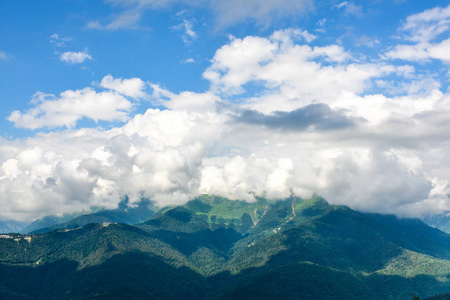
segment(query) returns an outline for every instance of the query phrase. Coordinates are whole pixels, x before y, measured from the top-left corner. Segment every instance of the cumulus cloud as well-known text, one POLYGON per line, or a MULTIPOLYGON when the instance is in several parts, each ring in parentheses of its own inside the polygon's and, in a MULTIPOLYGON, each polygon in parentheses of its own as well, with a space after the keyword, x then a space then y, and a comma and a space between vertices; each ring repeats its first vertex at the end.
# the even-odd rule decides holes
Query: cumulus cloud
POLYGON ((126 121, 133 107, 133 103, 128 97, 135 99, 144 97, 145 93, 143 90, 145 86, 144 82, 138 78, 128 79, 115 79, 109 75, 102 79, 100 86, 109 90, 98 92, 92 88, 88 87, 81 90, 69 90, 61 93, 58 97, 51 94, 46 94, 39 92, 34 95, 31 102, 32 107, 24 112, 14 111, 9 115, 8 120, 13 123, 16 127, 32 129, 62 127, 73 128, 80 119, 87 118, 94 120, 95 122, 102 121, 126 121))
POLYGON ((148 94, 145 93, 146 83, 139 78, 124 79, 120 78, 114 79, 111 75, 106 75, 102 80, 98 86, 115 91, 123 95, 136 99, 143 98, 148 94))
POLYGON ((57 133, 41 134, 32 139, 13 141, 2 140, 0 148, 1 165, 0 178, 1 203, 5 208, 1 215, 12 215, 17 219, 23 219, 58 213, 87 209, 92 205, 115 207, 123 196, 128 195, 132 202, 139 201, 141 197, 148 197, 161 206, 185 202, 198 194, 199 177, 200 167, 208 145, 209 147, 222 132, 223 119, 212 114, 203 114, 196 112, 149 109, 145 114, 138 114, 124 126, 106 131, 95 129, 70 130, 57 133))
MULTIPOLYGON (((297 155, 288 157, 279 156, 271 157, 264 152, 254 153, 248 157, 237 156, 219 161, 209 161, 210 165, 203 169, 202 180, 200 188, 202 192, 223 195, 232 198, 251 200, 252 196, 246 191, 251 190, 257 194, 269 197, 280 198, 288 197, 290 192, 302 197, 308 197, 314 192, 318 192, 333 203, 349 205, 354 208, 366 211, 375 211, 387 213, 411 211, 402 208, 412 208, 416 204, 428 198, 433 184, 421 174, 408 173, 405 167, 400 164, 397 157, 388 153, 378 153, 363 147, 355 147, 325 150, 321 145, 314 150, 310 147, 296 148, 297 155)), ((290 152, 285 148, 292 148, 298 145, 278 145, 278 153, 286 154, 290 152)))
MULTIPOLYGON (((267 89, 278 90, 293 100, 294 93, 298 99, 285 102, 277 96, 278 110, 292 109, 295 102, 308 104, 312 101, 334 98, 345 90, 359 93, 369 86, 372 78, 378 77, 396 71, 393 66, 385 65, 346 63, 353 57, 338 45, 332 45, 320 47, 314 47, 304 44, 294 44, 294 37, 301 31, 297 30, 290 31, 278 31, 268 38, 250 36, 243 39, 234 39, 228 44, 218 50, 212 60, 212 65, 202 74, 205 78, 211 81, 213 90, 229 94, 240 94, 244 89, 244 85, 250 82, 262 82, 267 89), (328 86, 323 90, 318 86, 328 86), (326 64, 321 62, 326 60, 326 64)), ((262 101, 258 101, 258 106, 263 105, 262 101)), ((268 102, 265 111, 270 108, 268 102)), ((267 101, 274 97, 267 96, 267 101)))
POLYGON ((59 56, 60 60, 68 64, 80 64, 86 61, 87 60, 91 60, 93 59, 91 55, 88 52, 87 47, 84 51, 76 52, 72 52, 70 51, 59 54, 59 56))
POLYGON ((170 91, 166 90, 155 84, 150 84, 153 89, 153 98, 160 104, 170 109, 175 110, 202 111, 207 111, 214 110, 216 103, 220 102, 220 98, 212 93, 210 92, 200 94, 187 91, 177 94, 171 93, 170 91))
POLYGON ((250 36, 240 39, 234 38, 217 50, 203 76, 211 82, 210 89, 200 93, 185 91, 174 93, 155 83, 146 84, 139 78, 123 79, 106 76, 96 85, 101 91, 89 87, 80 90, 63 92, 59 96, 36 94, 28 111, 12 113, 9 118, 18 126, 33 128, 64 126, 71 128, 63 131, 37 134, 27 139, 6 140, 0 137, 0 217, 24 220, 48 214, 77 211, 96 205, 115 207, 126 194, 134 203, 144 196, 161 206, 183 203, 202 193, 214 194, 240 200, 253 201, 255 195, 278 199, 294 194, 306 198, 316 191, 332 203, 344 204, 359 210, 413 216, 449 209, 450 167, 442 162, 450 160, 450 94, 440 91, 438 84, 420 93, 414 92, 416 69, 410 66, 395 66, 380 62, 360 62, 341 46, 332 44, 319 47, 310 46, 299 29, 276 31, 269 37, 250 36), (81 128, 73 129, 76 122, 82 117, 107 121, 122 120, 127 122, 108 130, 81 128), (138 99, 148 97, 162 109, 148 108, 145 113, 130 116, 131 109, 138 99), (396 77, 405 84, 401 93, 388 94, 379 86, 373 92, 373 86, 388 81, 396 77), (256 92, 244 93, 249 83, 256 92), (147 86, 152 92, 145 94, 147 86))

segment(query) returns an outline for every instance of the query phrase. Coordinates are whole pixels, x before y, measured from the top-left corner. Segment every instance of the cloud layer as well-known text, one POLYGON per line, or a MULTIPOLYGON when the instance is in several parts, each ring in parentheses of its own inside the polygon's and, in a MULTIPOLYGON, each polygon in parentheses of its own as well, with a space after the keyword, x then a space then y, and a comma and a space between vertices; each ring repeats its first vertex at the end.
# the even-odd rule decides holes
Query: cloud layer
MULTIPOLYGON (((301 197, 308 197, 313 193, 320 193, 333 203, 348 205, 358 210, 413 216, 450 209, 449 196, 450 167, 442 163, 450 159, 450 95, 440 90, 440 84, 431 76, 426 77, 410 64, 394 65, 388 60, 364 60, 337 44, 314 46, 310 44, 316 37, 304 30, 289 29, 277 31, 267 37, 248 36, 244 38, 233 38, 217 50, 203 76, 210 82, 210 88, 202 93, 187 91, 174 93, 157 84, 137 78, 124 79, 105 76, 101 81, 83 89, 63 92, 57 96, 37 92, 30 103, 31 108, 23 112, 15 111, 8 118, 15 126, 33 129, 46 128, 66 128, 57 132, 39 133, 28 139, 7 140, 0 137, 0 218, 26 220, 49 214, 77 211, 96 205, 115 207, 123 196, 128 195, 132 202, 146 196, 160 206, 183 203, 202 193, 215 194, 233 199, 252 201, 255 195, 276 198, 288 197, 292 192, 301 197), (76 124, 83 118, 99 121, 118 121, 123 123, 111 129, 76 128, 76 124), (144 113, 132 115, 136 105, 150 106, 144 113)), ((111 1, 118 5, 165 5, 165 1, 111 1)), ((423 34, 409 29, 409 18, 399 31, 411 30, 408 40, 423 42, 423 34)))

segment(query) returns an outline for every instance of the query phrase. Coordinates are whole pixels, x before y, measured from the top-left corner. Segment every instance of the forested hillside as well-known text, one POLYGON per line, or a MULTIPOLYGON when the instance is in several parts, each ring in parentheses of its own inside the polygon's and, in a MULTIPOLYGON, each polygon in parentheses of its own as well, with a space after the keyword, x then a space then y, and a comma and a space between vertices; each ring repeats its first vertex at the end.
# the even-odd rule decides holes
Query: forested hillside
POLYGON ((16 234, 2 235, 0 242, 0 296, 5 299, 237 299, 410 299, 413 292, 423 298, 450 291, 450 236, 415 219, 399 219, 393 216, 360 213, 343 206, 330 205, 320 197, 304 200, 295 197, 277 201, 259 199, 253 203, 234 201, 212 196, 203 196, 183 206, 165 208, 145 222, 134 226, 118 223, 89 224, 83 227, 57 229, 47 233, 22 235, 16 234))

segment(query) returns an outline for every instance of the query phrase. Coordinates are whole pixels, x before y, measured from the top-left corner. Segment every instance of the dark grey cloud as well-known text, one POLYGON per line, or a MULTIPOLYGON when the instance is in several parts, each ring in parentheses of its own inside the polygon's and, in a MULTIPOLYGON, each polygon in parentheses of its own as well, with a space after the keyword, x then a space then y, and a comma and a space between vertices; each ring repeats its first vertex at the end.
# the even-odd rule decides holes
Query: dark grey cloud
POLYGON ((356 119, 347 117, 342 111, 333 110, 326 104, 321 103, 319 104, 311 104, 301 108, 289 112, 277 111, 270 115, 268 115, 252 110, 244 110, 235 118, 239 122, 250 124, 261 125, 271 128, 291 130, 331 130, 342 129, 355 126, 356 124, 356 119))

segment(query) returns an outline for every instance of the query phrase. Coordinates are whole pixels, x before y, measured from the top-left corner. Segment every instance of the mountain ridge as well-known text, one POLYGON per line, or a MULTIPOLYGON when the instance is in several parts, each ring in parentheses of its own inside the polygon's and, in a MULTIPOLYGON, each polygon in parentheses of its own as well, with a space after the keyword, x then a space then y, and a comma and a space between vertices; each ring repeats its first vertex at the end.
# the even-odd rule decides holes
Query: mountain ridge
MULTIPOLYGON (((151 298, 150 291, 156 291, 168 299, 176 299, 193 292, 199 299, 225 299, 243 295, 262 295, 258 287, 263 281, 266 295, 273 299, 283 294, 304 299, 314 299, 314 295, 327 299, 404 299, 414 292, 425 298, 450 291, 450 236, 419 221, 353 211, 347 207, 331 205, 318 196, 305 200, 292 198, 276 201, 259 198, 253 204, 204 195, 182 206, 166 208, 158 212, 149 220, 133 226, 124 224, 91 224, 73 229, 61 228, 46 233, 23 235, 17 234, 0 240, 0 265, 15 274, 43 272, 50 276, 59 270, 66 270, 69 275, 62 280, 60 296, 64 299, 65 292, 80 288, 72 280, 85 281, 91 287, 88 280, 78 278, 82 274, 123 295, 135 294, 145 299, 151 298), (182 277, 171 295, 158 280, 168 280, 177 271, 182 277), (115 275, 123 288, 121 293, 108 282, 98 279, 98 273, 108 277, 108 272, 121 272, 115 275), (132 268, 137 264, 144 274, 140 274, 149 282, 129 281, 138 276, 132 268), (130 263, 130 257, 138 257, 142 262, 130 263), (111 262, 121 266, 115 271, 111 262)), ((110 291, 92 286, 92 290, 78 295, 72 299, 105 299, 111 295, 110 291)), ((8 277, 9 286, 0 286, 0 295, 29 294, 17 285, 19 278, 8 277)), ((44 282, 37 278, 31 283, 31 290, 44 282)), ((50 291, 43 288, 43 296, 50 291)))

